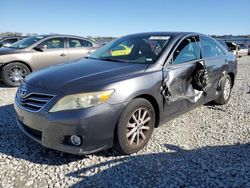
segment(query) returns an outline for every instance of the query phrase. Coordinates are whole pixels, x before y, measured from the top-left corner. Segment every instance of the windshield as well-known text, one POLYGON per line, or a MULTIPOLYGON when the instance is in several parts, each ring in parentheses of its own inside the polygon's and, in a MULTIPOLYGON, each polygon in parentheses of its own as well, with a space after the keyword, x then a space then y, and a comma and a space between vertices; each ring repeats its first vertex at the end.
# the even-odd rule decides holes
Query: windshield
POLYGON ((129 62, 134 63, 143 63, 150 64, 155 62, 161 54, 170 38, 170 36, 165 36, 147 35, 141 36, 128 36, 122 37, 111 42, 107 44, 90 55, 89 58, 91 58, 110 61, 129 62))
POLYGON ((21 49, 26 48, 30 46, 40 40, 44 38, 43 36, 33 36, 31 37, 25 38, 21 40, 20 40, 17 42, 13 43, 10 47, 10 48, 14 48, 21 49))
POLYGON ((243 44, 239 44, 240 49, 248 49, 248 47, 247 46, 243 44))

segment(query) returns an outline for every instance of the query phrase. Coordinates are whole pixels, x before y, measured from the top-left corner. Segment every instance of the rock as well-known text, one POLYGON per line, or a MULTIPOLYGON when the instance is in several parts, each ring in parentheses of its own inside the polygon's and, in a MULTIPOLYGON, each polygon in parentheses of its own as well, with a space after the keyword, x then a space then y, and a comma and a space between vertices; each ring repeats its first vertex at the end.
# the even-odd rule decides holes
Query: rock
POLYGON ((25 185, 26 186, 31 186, 33 184, 33 180, 30 180, 26 182, 25 185))

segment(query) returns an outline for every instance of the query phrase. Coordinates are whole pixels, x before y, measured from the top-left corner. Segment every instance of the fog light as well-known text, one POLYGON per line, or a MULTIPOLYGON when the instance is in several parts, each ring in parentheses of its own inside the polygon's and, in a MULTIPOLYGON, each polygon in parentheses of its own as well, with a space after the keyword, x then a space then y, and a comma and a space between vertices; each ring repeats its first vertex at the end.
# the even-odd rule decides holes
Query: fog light
POLYGON ((76 135, 72 135, 70 138, 70 142, 74 145, 77 146, 81 145, 81 141, 82 142, 80 137, 76 135))

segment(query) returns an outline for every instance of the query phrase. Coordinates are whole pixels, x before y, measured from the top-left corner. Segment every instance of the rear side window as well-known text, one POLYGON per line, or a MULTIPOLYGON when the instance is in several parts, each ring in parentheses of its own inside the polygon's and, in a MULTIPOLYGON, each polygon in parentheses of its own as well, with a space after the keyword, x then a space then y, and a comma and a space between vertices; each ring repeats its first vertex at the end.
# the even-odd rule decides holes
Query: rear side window
POLYGON ((87 47, 92 47, 92 43, 91 43, 88 41, 80 39, 73 38, 69 38, 69 47, 72 48, 87 47))
POLYGON ((196 37, 190 37, 185 39, 179 44, 179 45, 175 51, 173 57, 173 64, 179 64, 191 61, 200 59, 200 48, 196 37))
POLYGON ((40 44, 39 43, 39 47, 43 48, 44 49, 57 49, 64 48, 64 39, 62 38, 51 38, 53 39, 49 39, 45 41, 40 44))
POLYGON ((225 53, 221 48, 214 40, 204 36, 199 37, 201 38, 201 44, 203 51, 203 57, 206 58, 213 57, 224 56, 225 54, 225 53))

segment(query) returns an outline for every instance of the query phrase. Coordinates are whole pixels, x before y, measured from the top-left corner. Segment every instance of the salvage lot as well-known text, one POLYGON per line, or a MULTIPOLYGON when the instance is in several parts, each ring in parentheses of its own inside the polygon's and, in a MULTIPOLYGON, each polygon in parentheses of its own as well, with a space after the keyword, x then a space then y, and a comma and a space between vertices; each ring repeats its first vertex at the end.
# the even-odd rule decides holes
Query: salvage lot
POLYGON ((239 59, 238 73, 235 87, 232 93, 231 99, 227 105, 221 106, 206 105, 198 108, 179 117, 154 130, 153 136, 147 147, 140 152, 129 156, 123 156, 112 150, 97 153, 92 155, 81 156, 76 156, 47 149, 27 138, 17 127, 14 114, 13 103, 16 88, 7 88, 3 85, 0 85, 0 186, 5 187, 48 187, 61 186, 102 187, 127 187, 131 186, 146 187, 160 187, 183 186, 206 187, 250 187, 250 87, 250 56, 239 59))

